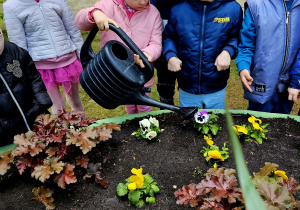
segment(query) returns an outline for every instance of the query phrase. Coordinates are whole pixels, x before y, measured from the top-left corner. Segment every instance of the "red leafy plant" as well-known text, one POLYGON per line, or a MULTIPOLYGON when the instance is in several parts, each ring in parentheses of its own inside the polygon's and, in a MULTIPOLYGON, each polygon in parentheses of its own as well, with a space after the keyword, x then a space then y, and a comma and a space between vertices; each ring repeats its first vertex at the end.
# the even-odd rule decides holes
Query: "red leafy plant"
POLYGON ((212 168, 207 171, 205 179, 198 184, 193 183, 183 187, 175 192, 174 194, 177 199, 177 204, 190 204, 191 207, 195 207, 196 209, 205 210, 210 209, 217 210, 221 209, 225 210, 232 209, 238 210, 243 208, 245 206, 243 204, 244 202, 241 189, 236 187, 238 185, 237 180, 234 174, 236 170, 232 169, 216 168, 212 168))
POLYGON ((253 177, 251 177, 254 184, 259 193, 263 199, 265 205, 267 209, 300 209, 300 201, 296 201, 293 196, 300 188, 300 186, 296 180, 292 177, 287 177, 284 171, 276 170, 279 166, 276 164, 267 162, 263 168, 257 173, 253 173, 253 177))
MULTIPOLYGON (((30 168, 31 176, 44 183, 57 183, 58 186, 65 189, 66 185, 77 182, 76 174, 77 170, 81 175, 83 170, 87 170, 90 160, 93 156, 93 150, 99 142, 107 140, 112 137, 111 134, 113 130, 120 130, 120 126, 114 123, 102 124, 99 126, 90 126, 95 120, 89 118, 85 119, 83 113, 76 111, 67 112, 63 111, 60 115, 55 115, 45 114, 38 116, 33 130, 21 135, 16 135, 14 138, 15 147, 14 152, 10 151, 0 156, 0 175, 5 174, 12 163, 15 163, 21 176, 27 168, 30 168)), ((48 207, 52 207, 49 190, 42 188, 35 188, 33 191, 36 195, 35 199, 44 203, 48 201, 48 207)), ((103 180, 100 183, 107 187, 107 183, 103 180)), ((97 172, 99 174, 100 167, 97 172)))

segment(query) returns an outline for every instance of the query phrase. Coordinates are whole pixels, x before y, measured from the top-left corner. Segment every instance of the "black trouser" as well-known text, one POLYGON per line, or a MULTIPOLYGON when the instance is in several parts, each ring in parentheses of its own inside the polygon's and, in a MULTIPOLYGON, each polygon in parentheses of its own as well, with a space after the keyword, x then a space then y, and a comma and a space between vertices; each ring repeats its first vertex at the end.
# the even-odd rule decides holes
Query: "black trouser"
POLYGON ((160 101, 167 104, 174 105, 174 99, 173 101, 175 86, 175 84, 178 73, 169 71, 167 67, 167 63, 163 57, 162 55, 161 57, 156 60, 155 67, 157 70, 157 78, 158 80, 157 85, 157 89, 160 99, 160 101))

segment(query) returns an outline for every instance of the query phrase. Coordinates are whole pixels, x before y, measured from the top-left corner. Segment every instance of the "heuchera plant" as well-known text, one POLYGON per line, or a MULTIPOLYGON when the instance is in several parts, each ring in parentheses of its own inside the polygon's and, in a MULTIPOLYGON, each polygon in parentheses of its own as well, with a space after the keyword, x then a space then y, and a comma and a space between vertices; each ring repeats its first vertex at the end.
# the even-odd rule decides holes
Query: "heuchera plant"
POLYGON ((210 163, 210 162, 213 158, 214 161, 222 161, 226 160, 229 156, 228 152, 228 148, 226 147, 226 143, 223 144, 225 145, 221 148, 223 149, 221 151, 218 146, 214 145, 214 142, 213 142, 211 137, 209 136, 204 135, 204 139, 205 139, 208 145, 208 147, 203 147, 203 150, 200 151, 206 159, 206 161, 210 163))
POLYGON ((134 135, 139 138, 140 136, 145 139, 151 140, 155 138, 157 138, 158 134, 162 131, 159 128, 159 122, 155 117, 151 117, 148 119, 144 119, 140 121, 139 122, 140 127, 137 131, 132 133, 131 135, 134 135))
POLYGON ((238 185, 237 180, 234 174, 236 170, 232 169, 216 168, 212 168, 208 170, 205 179, 198 184, 193 183, 183 187, 175 192, 174 194, 177 199, 176 203, 181 205, 184 204, 188 204, 192 207, 202 210, 212 209, 216 210, 223 209, 221 210, 237 209, 235 210, 242 209, 244 201, 242 195, 241 189, 235 187, 238 185))
POLYGON ((156 182, 154 180, 149 174, 143 175, 142 172, 143 168, 137 169, 134 168, 130 171, 135 175, 133 175, 126 179, 125 180, 126 183, 119 183, 117 187, 117 192, 118 196, 125 196, 128 192, 128 198, 131 202, 133 204, 137 207, 139 208, 143 206, 144 202, 143 198, 145 194, 146 198, 146 203, 155 203, 155 199, 154 194, 159 192, 159 189, 156 182))
POLYGON ((296 201, 293 196, 300 188, 300 186, 296 180, 292 177, 287 177, 284 171, 277 170, 278 166, 277 164, 267 162, 263 168, 257 173, 253 173, 253 177, 251 177, 252 180, 259 193, 263 199, 264 202, 267 209, 300 209, 300 201, 296 201))
POLYGON ((260 144, 262 144, 262 140, 267 139, 265 136, 265 133, 269 131, 268 130, 264 128, 266 128, 268 124, 263 125, 261 126, 262 121, 260 119, 256 118, 253 116, 252 116, 247 120, 251 123, 246 126, 247 125, 234 125, 233 128, 235 132, 239 138, 247 141, 251 141, 255 140, 260 144))
POLYGON ((221 127, 214 123, 217 122, 218 116, 217 116, 213 114, 208 114, 206 110, 202 110, 201 112, 196 112, 194 115, 194 127, 198 129, 198 131, 201 131, 201 134, 211 134, 216 135, 219 129, 220 131, 221 127))
MULTIPOLYGON (((78 182, 75 173, 77 168, 87 170, 89 162, 89 157, 93 154, 91 151, 99 142, 107 140, 111 137, 112 130, 120 130, 120 126, 113 123, 105 124, 95 127, 86 127, 92 124, 95 120, 82 118, 82 113, 75 111, 67 112, 63 111, 61 115, 55 115, 45 114, 38 116, 33 130, 26 133, 14 136, 14 142, 16 145, 13 155, 10 150, 4 157, 2 154, 0 161, 0 175, 5 174, 10 167, 11 162, 15 163, 21 176, 28 167, 30 170, 31 176, 44 183, 54 182, 60 187, 65 189, 67 184, 78 182)), ((99 167, 91 166, 88 168, 93 168, 93 174, 99 175, 99 167)), ((38 188, 33 190, 35 193, 47 193, 47 189, 40 189, 38 188)), ((101 184, 106 187, 106 183, 104 180, 101 184)), ((43 198, 43 194, 35 198, 43 198)))

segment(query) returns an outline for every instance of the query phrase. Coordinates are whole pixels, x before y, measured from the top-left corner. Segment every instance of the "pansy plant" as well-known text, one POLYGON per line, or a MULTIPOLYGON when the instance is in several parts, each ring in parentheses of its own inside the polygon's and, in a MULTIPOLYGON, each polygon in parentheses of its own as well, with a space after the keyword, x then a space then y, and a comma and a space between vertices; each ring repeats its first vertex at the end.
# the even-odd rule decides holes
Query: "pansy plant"
POLYGON ((203 111, 197 112, 194 115, 194 127, 198 129, 199 132, 200 130, 202 134, 206 134, 206 135, 210 133, 214 135, 216 135, 219 129, 221 129, 221 127, 214 123, 217 122, 218 116, 217 116, 213 114, 208 114, 206 110, 201 110, 203 111))
POLYGON ((264 128, 266 128, 268 124, 262 125, 261 126, 262 121, 260 119, 256 118, 253 116, 252 116, 248 118, 248 122, 251 123, 246 126, 247 125, 234 125, 233 128, 238 137, 242 140, 251 141, 255 140, 260 144, 262 144, 263 139, 267 139, 265 135, 266 132, 268 132, 268 130, 264 128))
POLYGON ((151 117, 148 119, 144 119, 138 122, 140 127, 137 131, 132 133, 132 135, 134 135, 139 138, 140 136, 144 138, 145 139, 151 140, 155 138, 157 138, 157 136, 161 131, 159 128, 159 122, 155 117, 151 117))
MULTIPOLYGON (((221 148, 223 149, 221 151, 218 146, 214 145, 214 143, 211 138, 212 137, 204 135, 204 140, 205 138, 207 145, 208 143, 208 147, 203 147, 203 150, 200 151, 206 159, 206 161, 210 163, 211 160, 218 161, 222 161, 226 160, 229 156, 228 152, 228 148, 226 147, 226 143, 223 144, 225 145, 221 148)), ((217 165, 216 166, 217 168, 217 165)))
POLYGON ((131 202, 133 204, 137 207, 140 208, 144 205, 144 202, 143 197, 146 197, 146 203, 154 203, 155 199, 154 194, 159 192, 159 189, 156 182, 154 180, 149 174, 143 175, 142 172, 142 168, 138 169, 134 168, 130 171, 135 175, 133 175, 126 179, 125 180, 126 183, 119 183, 117 187, 117 192, 118 196, 124 196, 128 193, 128 198, 131 202))

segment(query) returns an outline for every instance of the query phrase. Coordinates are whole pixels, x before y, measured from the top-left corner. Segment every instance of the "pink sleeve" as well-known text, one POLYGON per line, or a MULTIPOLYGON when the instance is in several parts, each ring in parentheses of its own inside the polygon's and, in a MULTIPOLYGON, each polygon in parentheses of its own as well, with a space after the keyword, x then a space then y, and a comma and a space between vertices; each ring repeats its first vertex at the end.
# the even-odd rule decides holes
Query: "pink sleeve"
POLYGON ((107 15, 105 11, 106 11, 107 4, 112 0, 102 0, 98 2, 92 7, 82 9, 76 14, 75 19, 76 26, 80 29, 86 31, 90 31, 94 25, 95 23, 93 19, 90 19, 90 18, 92 14, 95 10, 100 10, 104 12, 107 15))
POLYGON ((156 60, 160 57, 162 50, 162 21, 159 13, 157 12, 156 18, 155 16, 154 16, 156 19, 154 25, 149 43, 147 47, 143 49, 142 50, 142 51, 147 53, 152 58, 152 62, 156 60))

